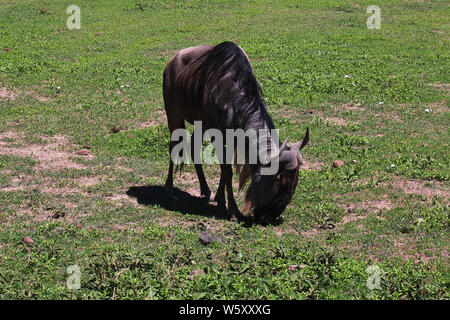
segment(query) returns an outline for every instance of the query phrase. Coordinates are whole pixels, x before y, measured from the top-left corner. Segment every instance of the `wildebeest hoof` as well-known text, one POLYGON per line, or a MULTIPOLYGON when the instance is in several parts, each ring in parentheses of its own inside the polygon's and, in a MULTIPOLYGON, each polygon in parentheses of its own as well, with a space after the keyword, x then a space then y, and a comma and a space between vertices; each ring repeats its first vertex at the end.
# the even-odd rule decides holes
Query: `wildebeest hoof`
POLYGON ((215 198, 214 198, 209 202, 215 203, 218 209, 219 208, 225 210, 227 210, 225 202, 226 201, 218 200, 215 198))
POLYGON ((206 202, 211 202, 211 197, 208 195, 203 195, 203 194, 199 197, 202 199, 206 202))
POLYGON ((201 198, 203 198, 208 201, 211 199, 211 191, 201 191, 201 198))
POLYGON ((238 222, 243 220, 244 216, 239 212, 230 212, 230 221, 234 222, 238 222))

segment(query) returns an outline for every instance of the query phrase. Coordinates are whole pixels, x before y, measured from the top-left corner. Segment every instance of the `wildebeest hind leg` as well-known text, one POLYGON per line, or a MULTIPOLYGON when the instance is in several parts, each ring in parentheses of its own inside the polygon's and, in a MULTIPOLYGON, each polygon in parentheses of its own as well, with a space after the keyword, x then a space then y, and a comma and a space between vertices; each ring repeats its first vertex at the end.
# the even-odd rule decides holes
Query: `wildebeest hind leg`
POLYGON ((224 156, 226 153, 226 149, 223 145, 220 151, 223 156, 223 157, 219 157, 219 161, 221 164, 220 169, 221 167, 221 172, 220 179, 217 191, 213 201, 216 202, 218 207, 226 210, 225 193, 225 183, 224 170, 222 170, 222 165, 224 162, 224 156))
POLYGON ((174 146, 178 143, 180 142, 176 141, 172 141, 171 136, 172 138, 172 132, 175 130, 180 128, 185 129, 184 120, 179 121, 177 125, 173 125, 173 121, 169 118, 169 114, 168 116, 168 120, 170 136, 169 149, 169 166, 167 178, 165 184, 165 188, 167 195, 168 199, 176 199, 176 198, 173 193, 173 169, 174 163, 172 157, 172 150, 174 146))
POLYGON ((192 134, 190 139, 191 143, 191 157, 194 164, 198 179, 200 184, 201 196, 205 198, 205 200, 209 201, 211 196, 211 191, 206 181, 201 162, 197 163, 196 162, 201 160, 200 155, 201 154, 197 154, 197 158, 194 153, 197 152, 201 153, 201 146, 199 147, 197 151, 195 147, 194 144, 194 134, 192 134))
POLYGON ((225 183, 224 176, 225 175, 221 174, 219 184, 214 200, 217 204, 218 207, 227 209, 226 208, 225 197, 225 183))
POLYGON ((234 198, 233 190, 232 185, 232 166, 229 164, 224 164, 222 165, 221 166, 222 174, 224 177, 225 184, 227 192, 228 207, 228 211, 230 218, 230 220, 234 221, 238 221, 243 219, 243 215, 242 214, 239 210, 234 198))
POLYGON ((202 165, 200 164, 196 164, 195 167, 199 181, 200 184, 201 194, 205 199, 205 200, 209 201, 211 197, 211 191, 206 181, 202 167, 202 165))

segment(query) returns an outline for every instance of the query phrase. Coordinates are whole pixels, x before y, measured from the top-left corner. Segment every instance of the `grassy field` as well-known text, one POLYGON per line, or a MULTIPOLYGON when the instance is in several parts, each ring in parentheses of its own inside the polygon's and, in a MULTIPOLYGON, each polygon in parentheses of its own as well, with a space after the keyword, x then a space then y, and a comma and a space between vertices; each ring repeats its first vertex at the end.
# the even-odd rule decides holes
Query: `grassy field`
MULTIPOLYGON (((0 1, 0 299, 414 299, 449 299, 449 78, 449 6, 447 1, 292 1, 219 1, 106 0, 48 1, 0 1), (305 165, 293 200, 275 226, 249 226, 228 221, 220 211, 198 200, 199 187, 192 164, 174 181, 182 200, 166 202, 162 194, 168 163, 168 133, 162 97, 162 72, 169 59, 181 48, 202 44, 216 44, 226 40, 237 42, 248 54, 281 138, 301 139, 307 126, 311 132, 311 142, 304 150, 305 165), (73 3, 81 8, 81 30, 68 30, 66 8, 73 3), (375 4, 381 8, 381 30, 368 30, 366 7, 375 4), (77 265, 81 273, 79 291, 67 288, 68 266, 77 265), (372 280, 371 265, 379 267, 380 287, 372 290, 366 284, 372 280), (198 239, 203 231, 214 235, 221 240, 204 246, 198 239), (345 165, 333 169, 332 161, 339 158, 345 165), (33 243, 22 241, 29 236, 33 243)), ((219 166, 206 166, 207 179, 214 192, 217 187, 219 166)))

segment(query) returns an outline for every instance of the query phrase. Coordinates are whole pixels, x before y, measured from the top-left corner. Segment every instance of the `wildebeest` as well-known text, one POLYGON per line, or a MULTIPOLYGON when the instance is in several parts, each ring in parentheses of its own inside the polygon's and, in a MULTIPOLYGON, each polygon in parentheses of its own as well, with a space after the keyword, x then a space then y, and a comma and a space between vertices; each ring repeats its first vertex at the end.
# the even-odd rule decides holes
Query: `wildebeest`
MULTIPOLYGON (((224 42, 215 46, 203 45, 180 50, 168 63, 163 73, 163 96, 170 134, 176 129, 185 128, 185 122, 202 121, 203 130, 214 128, 221 130, 225 136, 225 129, 275 129, 272 119, 267 111, 261 89, 255 77, 252 67, 246 54, 239 46, 232 42, 224 42)), ((306 145, 309 139, 308 129, 303 140, 290 146, 278 140, 276 154, 279 158, 279 170, 275 175, 261 175, 262 162, 250 165, 247 161, 244 165, 236 167, 240 175, 239 189, 243 188, 248 180, 252 181, 246 191, 244 208, 248 212, 253 209, 255 222, 265 224, 273 222, 285 209, 291 200, 298 182, 299 170, 303 160, 300 150, 306 145)), ((243 218, 234 199, 232 185, 232 164, 224 162, 220 163, 221 173, 219 185, 214 199, 219 206, 225 207, 225 187, 227 192, 229 217, 233 220, 238 220, 243 218)), ((200 184, 201 195, 210 201, 211 192, 206 181, 201 164, 194 164, 200 184)), ((170 195, 173 190, 173 161, 171 157, 165 188, 170 195)), ((170 141, 168 153, 172 154, 172 150, 177 141, 170 141)))

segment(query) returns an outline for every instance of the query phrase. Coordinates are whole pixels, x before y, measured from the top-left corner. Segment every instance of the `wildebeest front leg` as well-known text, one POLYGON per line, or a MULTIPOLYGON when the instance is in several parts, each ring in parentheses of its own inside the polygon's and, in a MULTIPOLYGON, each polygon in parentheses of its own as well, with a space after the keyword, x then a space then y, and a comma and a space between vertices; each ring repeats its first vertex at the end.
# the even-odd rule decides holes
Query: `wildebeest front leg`
POLYGON ((221 166, 222 174, 226 188, 227 192, 228 207, 228 211, 230 218, 230 220, 234 221, 238 221, 243 219, 243 216, 239 210, 234 198, 233 190, 232 185, 232 166, 229 164, 224 164, 222 165, 221 166))

